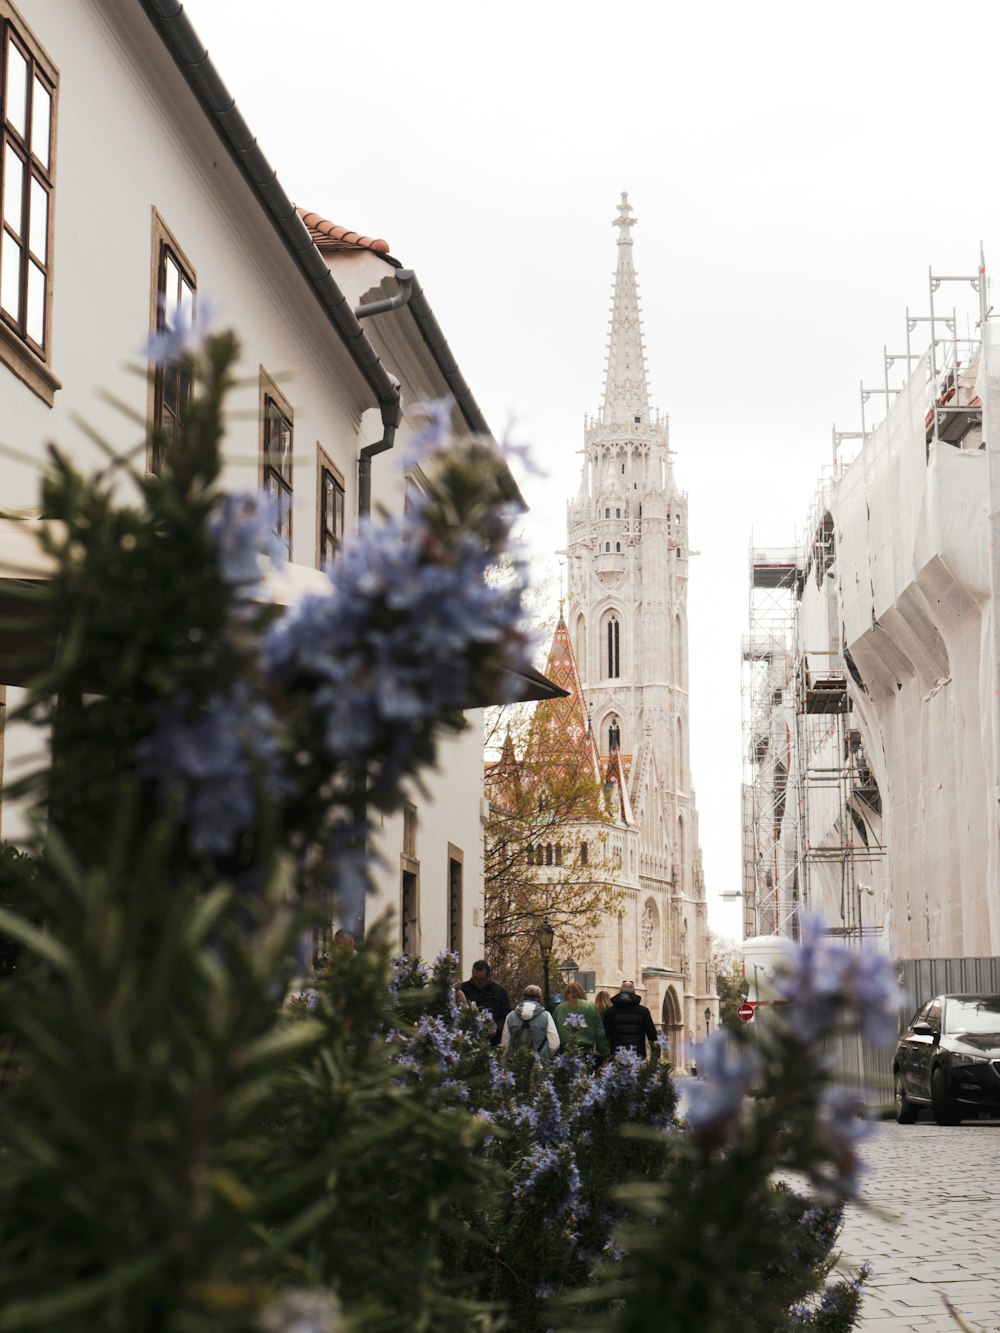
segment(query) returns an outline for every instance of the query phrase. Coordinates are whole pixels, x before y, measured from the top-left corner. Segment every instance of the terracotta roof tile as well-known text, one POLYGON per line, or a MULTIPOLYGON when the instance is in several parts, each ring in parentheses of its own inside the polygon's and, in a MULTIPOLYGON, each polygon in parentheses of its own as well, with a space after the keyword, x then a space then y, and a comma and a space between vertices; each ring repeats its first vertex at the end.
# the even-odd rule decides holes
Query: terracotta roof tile
POLYGON ((385 240, 370 238, 322 218, 319 214, 296 208, 297 212, 310 233, 315 244, 321 252, 326 252, 359 249, 367 249, 379 254, 389 254, 389 245, 385 240))

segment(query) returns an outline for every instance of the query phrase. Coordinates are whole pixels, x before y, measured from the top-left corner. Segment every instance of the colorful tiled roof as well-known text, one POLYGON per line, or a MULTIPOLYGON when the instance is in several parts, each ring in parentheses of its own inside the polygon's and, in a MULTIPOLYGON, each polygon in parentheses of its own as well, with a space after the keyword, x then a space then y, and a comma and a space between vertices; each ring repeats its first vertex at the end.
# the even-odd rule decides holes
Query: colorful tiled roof
POLYGON ((308 212, 300 207, 295 209, 309 231, 316 246, 322 252, 366 249, 378 254, 389 254, 389 243, 382 239, 374 239, 328 221, 315 212, 308 212))
POLYGON ((526 761, 537 771, 572 768, 582 778, 601 784, 601 774, 598 752, 587 714, 582 687, 566 623, 561 615, 553 637, 545 672, 548 678, 567 692, 566 697, 540 702, 533 713, 526 761))

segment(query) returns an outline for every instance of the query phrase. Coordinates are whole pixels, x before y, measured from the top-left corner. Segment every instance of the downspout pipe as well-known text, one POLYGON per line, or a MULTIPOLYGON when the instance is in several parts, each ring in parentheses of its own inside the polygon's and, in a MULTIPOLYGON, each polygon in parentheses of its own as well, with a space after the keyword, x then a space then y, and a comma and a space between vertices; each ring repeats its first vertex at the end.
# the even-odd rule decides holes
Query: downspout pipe
POLYGON ((306 228, 217 71, 179 0, 138 0, 210 120, 231 157, 271 221, 376 398, 385 422, 399 423, 399 384, 385 369, 306 228))
POLYGON ((400 268, 394 271, 394 276, 399 288, 397 294, 387 299, 366 303, 355 307, 354 314, 359 321, 364 318, 389 312, 401 308, 409 302, 414 278, 413 270, 400 268))
POLYGON ((397 396, 394 409, 383 408, 382 413, 383 435, 381 440, 365 446, 360 450, 358 466, 358 507, 359 517, 368 517, 371 511, 371 480, 372 458, 393 448, 396 433, 401 417, 401 403, 397 388, 397 396))
MULTIPOLYGON (((383 411, 383 422, 384 432, 381 440, 362 448, 359 455, 358 472, 358 510, 360 519, 369 516, 371 511, 371 485, 372 459, 377 455, 392 449, 401 414, 397 380, 397 409, 394 418, 383 411)), ((412 293, 413 271, 400 267, 393 273, 398 286, 398 292, 391 297, 361 305, 355 308, 354 314, 357 320, 390 312, 401 308, 409 302, 412 293)))

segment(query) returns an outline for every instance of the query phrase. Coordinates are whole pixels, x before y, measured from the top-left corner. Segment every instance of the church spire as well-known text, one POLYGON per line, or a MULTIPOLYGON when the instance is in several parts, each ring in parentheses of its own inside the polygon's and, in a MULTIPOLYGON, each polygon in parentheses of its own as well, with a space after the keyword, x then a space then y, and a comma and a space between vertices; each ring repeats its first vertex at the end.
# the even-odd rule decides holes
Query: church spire
POLYGON ((617 423, 633 423, 637 416, 645 426, 650 416, 637 282, 633 265, 631 229, 638 222, 628 201, 627 193, 623 191, 614 224, 618 229, 618 257, 614 289, 602 421, 606 425, 617 423))

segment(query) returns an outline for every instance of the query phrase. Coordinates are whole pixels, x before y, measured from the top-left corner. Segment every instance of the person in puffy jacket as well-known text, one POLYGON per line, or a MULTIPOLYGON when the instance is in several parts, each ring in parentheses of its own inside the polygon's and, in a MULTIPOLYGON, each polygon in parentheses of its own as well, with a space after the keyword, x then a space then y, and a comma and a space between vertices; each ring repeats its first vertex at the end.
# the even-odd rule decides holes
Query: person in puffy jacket
POLYGON ((633 981, 623 981, 619 993, 611 998, 610 1006, 602 1017, 612 1056, 617 1050, 625 1048, 633 1049, 644 1059, 647 1054, 647 1039, 650 1044, 650 1052, 655 1060, 659 1055, 658 1033, 649 1010, 641 1002, 633 981))

